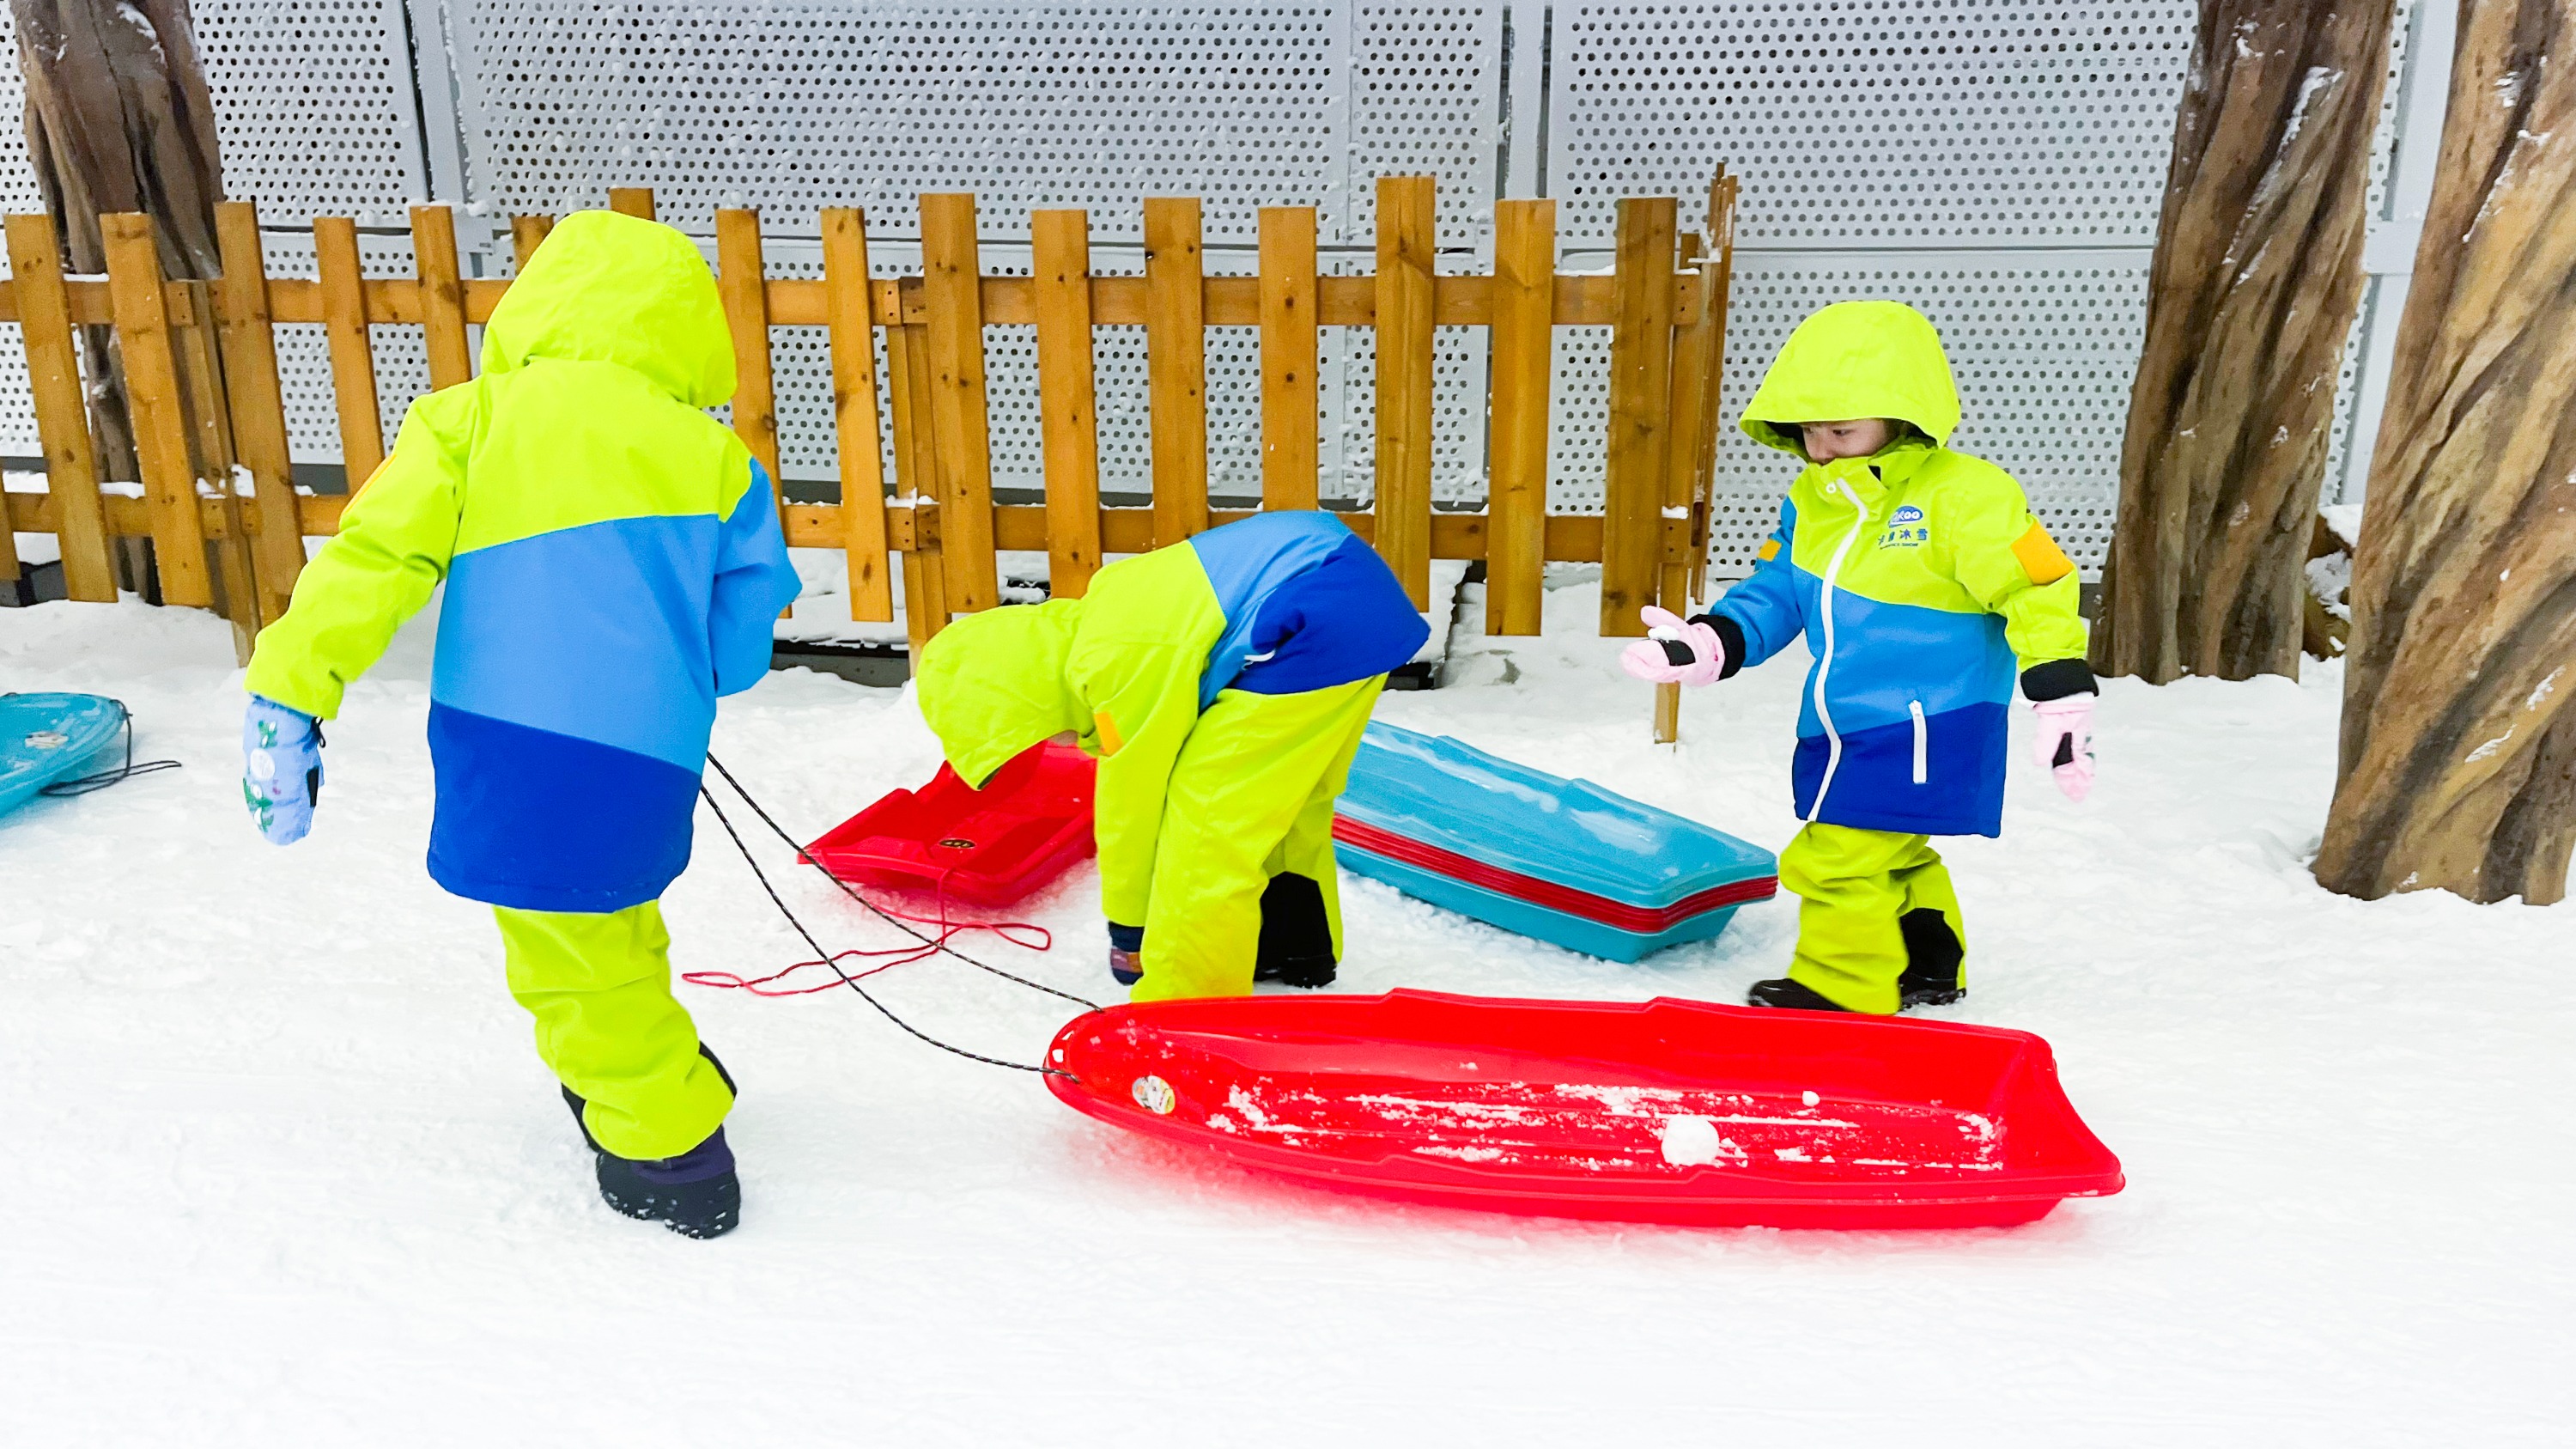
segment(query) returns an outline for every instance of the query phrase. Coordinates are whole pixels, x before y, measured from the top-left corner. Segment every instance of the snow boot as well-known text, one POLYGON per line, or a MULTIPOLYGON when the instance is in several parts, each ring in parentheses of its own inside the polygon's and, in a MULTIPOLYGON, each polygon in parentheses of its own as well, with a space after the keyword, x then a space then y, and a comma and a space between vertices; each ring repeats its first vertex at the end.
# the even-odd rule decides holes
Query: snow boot
POLYGON ((1262 898, 1262 921, 1256 949, 1255 982, 1270 981, 1302 989, 1319 989, 1333 984, 1337 974, 1330 925, 1319 884, 1302 874, 1283 873, 1271 878, 1262 898))
MULTIPOLYGON (((609 1206, 628 1217, 661 1222, 681 1236, 699 1239, 719 1237, 740 1225, 740 1189, 735 1162, 720 1125, 710 1137, 686 1153, 663 1159, 625 1159, 607 1151, 593 1138, 584 1119, 585 1100, 566 1085, 561 1091, 587 1146, 594 1152, 599 1190, 609 1206)), ((734 1080, 710 1048, 701 1042, 698 1050, 737 1097, 734 1080)))
POLYGON ((1908 964, 1899 981, 1901 1009, 1924 1005, 1948 1005, 1961 999, 1966 993, 1960 978, 1965 949, 1941 912, 1935 908, 1919 908, 1900 916, 1899 925, 1908 954, 1908 964))
POLYGON ((1757 981, 1748 990, 1745 1001, 1748 1006, 1766 1008, 1840 1012, 1849 1010, 1789 977, 1757 981))
POLYGON ((697 1239, 717 1238, 739 1226, 741 1197, 734 1159, 720 1126, 709 1138, 685 1154, 659 1160, 630 1160, 602 1151, 597 1156, 597 1181, 603 1199, 616 1211, 637 1219, 660 1222, 682 1236, 697 1239))

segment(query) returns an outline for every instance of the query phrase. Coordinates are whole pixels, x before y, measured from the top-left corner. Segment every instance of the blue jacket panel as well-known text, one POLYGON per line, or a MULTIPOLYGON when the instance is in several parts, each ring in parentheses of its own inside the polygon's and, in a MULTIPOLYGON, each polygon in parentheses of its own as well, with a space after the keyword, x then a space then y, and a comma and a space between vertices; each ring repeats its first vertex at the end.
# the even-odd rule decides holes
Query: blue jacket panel
POLYGON ((1833 592, 1829 631, 1822 578, 1794 562, 1796 511, 1784 501, 1781 524, 1756 568, 1711 607, 1736 623, 1744 636, 1747 666, 1761 663, 1803 635, 1815 657, 1802 692, 1792 790, 1800 818, 1851 827, 1926 834, 1999 834, 2009 708, 2018 665, 2001 617, 1880 601, 1839 587, 1833 592))
POLYGON ((431 741, 439 791, 430 867, 443 886, 469 898, 542 911, 616 910, 657 896, 688 859, 694 796, 720 695, 749 689, 768 669, 773 619, 797 592, 766 477, 756 476, 730 514, 630 517, 559 530, 458 554, 451 564, 433 668, 431 741))
POLYGON ((1190 541, 1228 622, 1226 632, 1213 647, 1201 681, 1200 706, 1203 711, 1227 688, 1267 694, 1296 693, 1342 685, 1390 671, 1410 661, 1429 637, 1429 628, 1381 557, 1339 521, 1320 511, 1264 512, 1196 536, 1190 541))
POLYGON ((1839 762, 1833 760, 1833 741, 1824 735, 1800 736, 1792 763, 1793 796, 1800 816, 1839 825, 1909 834, 1999 834, 2001 820, 2002 782, 2007 765, 2007 704, 1986 704, 1925 716, 1919 728, 1913 720, 1841 732, 1839 762), (1833 783, 1826 811, 1815 812, 1815 796, 1830 764, 1833 783))
POLYGON ((437 766, 437 796, 427 862, 431 877, 454 895, 524 910, 605 913, 656 899, 688 864, 699 772, 654 757, 474 713, 432 700, 428 735, 437 766))

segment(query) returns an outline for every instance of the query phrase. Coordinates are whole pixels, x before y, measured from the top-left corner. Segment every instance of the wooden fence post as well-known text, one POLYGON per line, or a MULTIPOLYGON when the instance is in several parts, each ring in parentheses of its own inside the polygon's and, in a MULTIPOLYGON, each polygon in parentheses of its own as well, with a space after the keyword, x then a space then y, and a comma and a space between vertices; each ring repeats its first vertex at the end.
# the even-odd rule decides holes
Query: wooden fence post
POLYGON ((306 557, 293 480, 263 250, 254 203, 224 202, 217 205, 217 230, 223 266, 220 314, 225 391, 231 415, 234 458, 251 475, 259 530, 252 549, 258 622, 263 628, 284 614, 306 557))
POLYGON ((1707 206, 1708 236, 1713 264, 1703 269, 1702 305, 1712 325, 1702 431, 1696 462, 1697 493, 1691 523, 1692 557, 1688 591, 1693 598, 1706 597, 1716 452, 1724 423, 1722 408, 1723 371, 1731 298, 1732 265, 1735 242, 1734 221, 1739 181, 1721 167, 1711 184, 1707 206))
POLYGON ((1614 317, 1610 374, 1602 554, 1601 634, 1634 637, 1645 632, 1638 610, 1654 600, 1660 580, 1674 308, 1677 204, 1668 198, 1624 198, 1618 203, 1614 317))
POLYGON ((1262 493, 1264 509, 1315 509, 1319 498, 1319 435, 1317 211, 1310 207, 1262 208, 1258 213, 1260 334, 1262 394, 1262 493))
POLYGON ((1079 599, 1102 561, 1097 471, 1096 405, 1087 212, 1079 210, 1040 210, 1032 212, 1032 243, 1050 595, 1079 599))
POLYGON ((1201 206, 1197 198, 1147 197, 1143 204, 1147 289, 1147 329, 1153 542, 1158 548, 1178 542, 1209 527, 1206 434, 1204 296, 1201 206))
POLYGON ((101 217, 113 311, 130 389, 137 445, 163 598, 171 603, 208 608, 213 602, 185 401, 177 370, 159 257, 150 218, 137 212, 101 217))
POLYGON ((1429 176, 1381 177, 1376 188, 1375 543, 1418 609, 1428 609, 1434 398, 1434 267, 1436 240, 1435 179, 1429 176))
POLYGON ((444 205, 422 205, 410 209, 415 265, 425 336, 425 347, 431 386, 434 391, 470 381, 474 370, 469 347, 453 210, 444 205))
POLYGON ((947 605, 952 611, 969 612, 992 608, 1000 601, 993 529, 989 428, 976 202, 972 194, 946 193, 920 197, 927 362, 931 374, 930 419, 935 440, 937 496, 940 506, 941 548, 946 561, 947 605))
MULTIPOLYGON (((926 643, 949 622, 944 560, 932 523, 926 527, 923 519, 937 520, 940 511, 916 506, 926 496, 934 501, 938 464, 928 396, 932 386, 923 326, 914 324, 887 327, 888 362, 898 499, 912 500, 912 546, 903 552, 904 604, 912 656, 916 664, 926 643)), ((902 314, 901 296, 919 285, 898 288, 898 317, 902 314)))
MULTIPOLYGON (((1688 614, 1691 595, 1692 567, 1688 553, 1670 549, 1671 522, 1677 517, 1686 521, 1702 491, 1700 443, 1706 428, 1714 324, 1705 305, 1696 321, 1675 330, 1668 400, 1662 529, 1667 545, 1662 552, 1656 603, 1675 614, 1688 614)), ((1678 683, 1657 686, 1654 737, 1657 743, 1676 743, 1681 694, 1678 683)), ((1694 232, 1679 238, 1679 263, 1684 275, 1697 270, 1704 247, 1704 239, 1694 232)))
POLYGON ((841 496, 841 516, 852 620, 884 621, 893 618, 878 390, 874 345, 871 277, 864 217, 857 209, 831 208, 821 212, 841 496))
POLYGON ((1540 632, 1543 603, 1555 274, 1555 201, 1541 198, 1497 203, 1490 355, 1486 632, 1490 635, 1535 635, 1540 632))
POLYGON ((233 630, 237 664, 248 664, 261 624, 261 604, 248 524, 236 484, 236 462, 215 312, 214 289, 208 282, 194 280, 179 284, 189 301, 187 322, 174 328, 172 338, 182 409, 188 425, 192 469, 200 494, 211 488, 220 530, 210 539, 220 587, 216 603, 233 630))
POLYGON ((29 367, 32 396, 60 541, 66 594, 71 600, 113 603, 118 597, 109 533, 56 237, 51 218, 44 215, 13 215, 5 223, 18 315, 29 367))
POLYGON ((764 259, 757 212, 727 208, 716 213, 720 290, 732 338, 737 377, 732 403, 733 429, 768 475, 775 499, 783 502, 783 482, 780 473, 764 259))
POLYGON ((551 231, 553 223, 550 217, 539 215, 523 215, 512 218, 511 226, 515 273, 524 274, 537 249, 551 231))
POLYGON ((355 498, 381 464, 384 452, 377 388, 365 307, 363 275, 354 219, 345 217, 316 217, 313 222, 320 287, 349 496, 355 498))

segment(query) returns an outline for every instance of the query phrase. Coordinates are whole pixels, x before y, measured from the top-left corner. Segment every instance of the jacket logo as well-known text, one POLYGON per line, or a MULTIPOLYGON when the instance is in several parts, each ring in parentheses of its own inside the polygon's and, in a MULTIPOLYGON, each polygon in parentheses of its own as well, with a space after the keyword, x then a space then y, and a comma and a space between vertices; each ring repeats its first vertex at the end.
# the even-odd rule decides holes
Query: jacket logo
POLYGON ((1893 547, 1917 547, 1928 541, 1930 531, 1920 507, 1909 504, 1899 507, 1891 516, 1888 527, 1882 534, 1877 545, 1881 549, 1893 547))

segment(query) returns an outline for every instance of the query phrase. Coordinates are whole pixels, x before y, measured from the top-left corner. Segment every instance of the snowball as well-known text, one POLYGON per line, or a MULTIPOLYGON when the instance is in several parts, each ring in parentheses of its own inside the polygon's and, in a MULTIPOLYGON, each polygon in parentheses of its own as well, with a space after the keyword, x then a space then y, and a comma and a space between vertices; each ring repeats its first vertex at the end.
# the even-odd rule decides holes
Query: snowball
POLYGON ((1721 1154, 1721 1140, 1716 1125, 1706 1117, 1685 1115, 1668 1118, 1661 1133, 1661 1152, 1667 1163, 1676 1166, 1706 1165, 1715 1162, 1721 1154))

